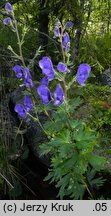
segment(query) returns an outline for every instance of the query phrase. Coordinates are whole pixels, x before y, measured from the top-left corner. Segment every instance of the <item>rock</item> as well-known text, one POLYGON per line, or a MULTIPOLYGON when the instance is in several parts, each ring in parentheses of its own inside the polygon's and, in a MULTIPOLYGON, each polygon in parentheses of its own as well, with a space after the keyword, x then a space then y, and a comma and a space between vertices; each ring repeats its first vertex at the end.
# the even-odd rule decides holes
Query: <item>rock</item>
POLYGON ((103 72, 100 79, 103 85, 107 85, 111 86, 111 68, 109 68, 103 72))
MULTIPOLYGON (((50 163, 50 161, 49 157, 45 156, 44 157, 40 157, 39 150, 39 146, 43 143, 47 141, 47 138, 43 131, 39 125, 38 122, 34 121, 30 116, 27 116, 26 118, 22 120, 22 125, 21 127, 24 132, 25 130, 24 136, 25 142, 33 152, 36 157, 40 159, 41 162, 49 167, 50 163)), ((14 112, 14 108, 17 103, 23 103, 24 92, 24 88, 18 88, 13 92, 11 93, 10 98, 9 106, 13 116, 17 119, 19 123, 21 120, 18 115, 14 112)), ((46 115, 42 114, 39 115, 39 119, 41 123, 42 125, 47 119, 46 115)), ((33 115, 34 117, 34 113, 30 113, 33 115)))
MULTIPOLYGON (((0 102, 0 132, 1 146, 1 150, 2 148, 6 149, 5 156, 6 158, 7 156, 7 161, 11 160, 12 161, 16 160, 17 158, 21 156, 23 150, 21 144, 22 146, 22 134, 17 133, 17 122, 15 118, 11 115, 8 104, 9 102, 9 94, 7 94, 7 96, 3 98, 0 102)), ((5 170, 5 167, 4 168, 5 170)))

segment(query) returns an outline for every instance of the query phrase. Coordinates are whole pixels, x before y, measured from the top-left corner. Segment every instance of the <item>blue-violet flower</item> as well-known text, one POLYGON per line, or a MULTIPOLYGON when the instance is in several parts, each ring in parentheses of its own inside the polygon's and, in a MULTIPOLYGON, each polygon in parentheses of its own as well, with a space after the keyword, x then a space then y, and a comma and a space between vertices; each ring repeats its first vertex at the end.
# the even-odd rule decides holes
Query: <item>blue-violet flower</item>
POLYGON ((64 101, 64 93, 62 88, 60 84, 58 84, 55 91, 54 92, 54 105, 57 106, 63 103, 64 101))
POLYGON ((67 65, 61 62, 59 62, 57 66, 57 70, 60 72, 64 72, 62 73, 66 72, 69 72, 69 68, 68 70, 67 65))
POLYGON ((52 38, 60 37, 60 31, 58 26, 55 26, 54 31, 54 37, 52 38))
POLYGON ((70 38, 68 33, 66 31, 63 36, 63 42, 62 43, 63 47, 67 53, 70 49, 70 38))
POLYGON ((32 101, 30 97, 27 95, 25 95, 24 98, 24 105, 20 104, 17 104, 14 109, 15 111, 16 112, 17 112, 19 116, 23 119, 25 119, 27 115, 27 112, 31 111, 33 107, 32 101))
POLYGON ((80 65, 77 72, 77 79, 78 83, 82 86, 85 86, 85 82, 89 76, 89 74, 91 70, 91 68, 88 64, 84 63, 80 65))
POLYGON ((15 74, 17 78, 23 78, 23 71, 21 67, 22 66, 16 65, 12 68, 15 73, 15 74))
POLYGON ((5 6, 6 13, 9 14, 13 11, 12 5, 8 2, 7 2, 5 6))
POLYGON ((31 79, 32 78, 28 68, 24 68, 23 70, 24 78, 27 79, 31 79))
POLYGON ((40 85, 37 89, 37 94, 38 92, 39 96, 43 103, 45 105, 49 104, 49 103, 51 100, 51 95, 49 90, 47 86, 45 85, 40 85))
POLYGON ((47 77, 43 77, 41 81, 41 85, 45 85, 48 86, 48 82, 49 84, 47 77))
POLYGON ((61 27, 61 23, 59 19, 57 18, 56 17, 55 24, 55 25, 59 27, 60 25, 61 27))
POLYGON ((3 22, 4 25, 11 25, 11 21, 12 22, 10 17, 8 17, 4 19, 3 22))
POLYGON ((33 106, 33 104, 31 98, 27 95, 25 95, 24 98, 24 106, 26 111, 28 112, 32 110, 33 106))
POLYGON ((70 21, 69 20, 66 24, 65 28, 68 29, 72 27, 73 25, 74 24, 70 21))
POLYGON ((50 81, 54 79, 54 69, 52 64, 52 60, 51 62, 50 58, 46 57, 44 57, 39 61, 39 65, 42 70, 42 73, 46 76, 49 81, 50 81))
POLYGON ((17 104, 14 109, 15 111, 16 112, 17 112, 19 116, 23 119, 25 119, 27 115, 26 112, 26 111, 23 105, 21 104, 17 104))
POLYGON ((24 80, 24 85, 28 88, 30 88, 34 86, 33 81, 32 83, 31 75, 28 68, 24 68, 23 70, 24 80))

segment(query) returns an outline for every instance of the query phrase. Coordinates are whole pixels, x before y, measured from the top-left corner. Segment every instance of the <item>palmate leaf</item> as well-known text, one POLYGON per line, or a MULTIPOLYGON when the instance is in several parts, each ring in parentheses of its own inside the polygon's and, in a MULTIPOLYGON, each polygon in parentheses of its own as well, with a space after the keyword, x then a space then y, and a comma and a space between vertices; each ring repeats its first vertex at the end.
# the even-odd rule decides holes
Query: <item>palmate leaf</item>
POLYGON ((103 185, 106 180, 105 178, 104 180, 102 176, 98 177, 96 177, 97 170, 96 172, 96 170, 92 168, 92 170, 89 166, 87 173, 87 178, 89 182, 92 187, 98 188, 102 186, 103 186, 103 185))
POLYGON ((67 129, 65 129, 61 131, 59 135, 59 139, 64 141, 66 143, 70 143, 70 131, 67 129))
POLYGON ((61 121, 65 123, 67 119, 67 117, 66 112, 64 108, 64 104, 63 104, 60 106, 56 107, 56 110, 53 115, 54 122, 57 122, 61 120, 61 121))
POLYGON ((74 136, 73 136, 76 141, 78 142, 87 141, 87 142, 96 141, 97 138, 94 133, 90 130, 86 130, 86 128, 83 128, 81 124, 81 128, 77 129, 74 134, 74 136))
POLYGON ((65 161, 64 165, 65 169, 69 170, 70 169, 74 166, 75 166, 76 163, 78 159, 78 153, 76 152, 77 153, 73 153, 71 157, 66 160, 65 161))
POLYGON ((67 154, 67 151, 69 151, 71 147, 69 144, 70 142, 70 131, 68 130, 64 130, 57 136, 59 137, 52 138, 50 142, 43 143, 43 144, 39 146, 40 151, 39 151, 41 156, 48 154, 50 151, 52 155, 59 152, 63 154, 67 154))
POLYGON ((71 174, 70 173, 66 175, 61 178, 59 182, 58 180, 58 183, 56 185, 57 189, 59 186, 60 190, 59 188, 59 192, 57 196, 58 197, 60 197, 60 199, 63 199, 64 196, 67 195, 67 191, 66 193, 67 190, 66 189, 69 185, 69 179, 71 178, 71 174))
POLYGON ((80 150, 82 150, 82 153, 85 154, 89 152, 93 151, 94 146, 97 145, 97 138, 94 133, 95 132, 91 131, 87 126, 87 128, 83 125, 79 125, 81 126, 77 127, 77 130, 76 128, 73 134, 73 138, 76 142, 76 147, 80 150))
POLYGON ((72 198, 76 200, 80 199, 81 201, 83 199, 83 195, 84 195, 86 189, 84 184, 82 184, 78 183, 78 185, 77 183, 75 187, 73 184, 72 191, 72 195, 70 195, 70 198, 72 198))
POLYGON ((72 176, 72 173, 70 173, 66 175, 61 178, 56 185, 56 187, 57 187, 61 188, 59 190, 58 197, 59 195, 60 199, 63 199, 64 196, 67 196, 71 198, 76 200, 77 199, 82 199, 86 188, 85 188, 84 184, 83 184, 79 182, 79 178, 75 178, 77 177, 75 176, 76 177, 72 176))
POLYGON ((103 177, 97 177, 99 178, 95 178, 90 181, 90 183, 92 186, 93 187, 99 188, 99 187, 103 186, 104 182, 105 184, 106 179, 103 179, 103 177))
POLYGON ((45 176, 44 181, 49 181, 50 179, 50 183, 54 182, 55 180, 54 174, 50 169, 50 171, 46 177, 45 176))
POLYGON ((87 157, 80 154, 79 153, 77 161, 74 167, 74 172, 75 172, 77 176, 84 175, 87 170, 88 162, 87 157))
POLYGON ((39 153, 40 157, 48 154, 48 153, 52 152, 53 149, 52 148, 48 143, 46 143, 39 146, 39 153))
POLYGON ((83 123, 79 120, 76 120, 74 119, 70 121, 70 122, 72 129, 74 129, 78 128, 79 129, 80 128, 82 124, 80 123, 83 123))
POLYGON ((105 157, 100 156, 92 154, 87 156, 89 162, 95 170, 99 171, 99 170, 103 169, 106 162, 106 161, 105 157))
POLYGON ((64 126, 64 122, 59 119, 60 120, 58 120, 54 122, 49 122, 49 121, 44 124, 44 126, 45 130, 46 130, 50 133, 55 133, 60 131, 64 126))
POLYGON ((46 121, 43 126, 44 126, 44 128, 48 133, 53 134, 55 132, 54 127, 54 122, 48 121, 46 121))
POLYGON ((83 101, 80 97, 76 97, 76 98, 69 100, 68 105, 68 111, 71 113, 72 112, 77 108, 83 103, 83 101))
POLYGON ((62 147, 59 147, 58 153, 59 151, 59 156, 62 158, 67 157, 68 154, 71 154, 72 150, 72 147, 70 143, 65 143, 65 141, 63 145, 60 146, 62 147))
POLYGON ((44 123, 44 126, 45 130, 49 132, 50 133, 54 133, 58 132, 64 128, 66 124, 66 115, 62 115, 61 113, 61 115, 57 114, 58 115, 54 115, 53 119, 55 120, 51 121, 48 121, 44 123))
POLYGON ((77 145, 78 150, 81 150, 81 154, 84 155, 85 155, 93 151, 94 147, 95 146, 97 142, 94 140, 95 141, 91 140, 82 140, 84 141, 80 140, 82 141, 76 142, 76 147, 77 145))

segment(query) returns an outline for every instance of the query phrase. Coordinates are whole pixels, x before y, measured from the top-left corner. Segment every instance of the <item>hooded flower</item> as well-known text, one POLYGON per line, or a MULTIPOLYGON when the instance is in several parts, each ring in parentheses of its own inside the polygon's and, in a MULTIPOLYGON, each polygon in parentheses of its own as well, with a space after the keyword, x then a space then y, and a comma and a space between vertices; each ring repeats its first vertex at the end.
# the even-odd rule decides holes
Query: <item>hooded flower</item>
POLYGON ((17 112, 19 116, 23 119, 25 119, 27 115, 24 107, 22 104, 17 104, 14 109, 15 111, 16 112, 17 112))
POLYGON ((44 57, 39 61, 39 65, 42 70, 42 73, 46 76, 49 81, 50 81, 54 79, 54 69, 52 64, 52 60, 51 62, 50 58, 46 57, 44 57))
POLYGON ((72 27, 73 25, 74 24, 70 21, 69 20, 66 24, 65 28, 68 29, 72 27))
POLYGON ((63 36, 63 43, 62 41, 63 48, 64 48, 66 52, 68 52, 70 48, 70 38, 68 33, 66 31, 63 36))
POLYGON ((34 87, 34 85, 31 79, 25 79, 24 82, 24 84, 26 88, 30 88, 34 87))
POLYGON ((28 68, 24 68, 23 70, 24 78, 27 79, 31 79, 32 78, 28 68))
POLYGON ((82 86, 85 86, 85 82, 89 76, 89 74, 91 70, 91 68, 88 64, 84 63, 80 65, 77 72, 77 79, 78 83, 82 86))
POLYGON ((52 38, 60 37, 60 33, 61 35, 60 31, 60 27, 62 27, 60 20, 57 18, 56 17, 55 24, 54 33, 54 37, 52 38))
POLYGON ((34 85, 31 78, 32 78, 28 68, 24 68, 23 70, 24 80, 24 85, 28 88, 35 86, 34 85))
POLYGON ((17 78, 23 78, 23 71, 21 67, 22 66, 16 65, 12 68, 15 73, 15 74, 17 78))
POLYGON ((11 25, 11 21, 12 22, 10 17, 8 17, 4 19, 3 22, 4 25, 11 25))
POLYGON ((57 70, 60 72, 64 72, 62 73, 66 72, 70 72, 69 71, 66 64, 65 64, 61 62, 59 62, 57 66, 57 70))
POLYGON ((51 95, 49 90, 47 86, 42 84, 43 85, 41 85, 37 88, 37 92, 44 105, 50 104, 49 103, 51 100, 51 95))
POLYGON ((32 83, 31 75, 28 68, 26 68, 22 69, 21 66, 17 65, 16 64, 13 68, 13 69, 15 72, 16 77, 24 80, 24 84, 22 84, 26 86, 26 88, 30 88, 34 86, 33 81, 32 83))
POLYGON ((58 26, 55 26, 54 31, 54 37, 52 38, 60 37, 60 31, 58 26))
POLYGON ((32 101, 30 97, 27 95, 25 95, 24 98, 24 105, 20 104, 17 104, 14 109, 15 111, 16 112, 17 112, 19 116, 23 119, 25 119, 27 115, 27 112, 31 111, 33 107, 32 101))
POLYGON ((63 103, 64 101, 64 93, 62 88, 60 84, 58 84, 55 91, 54 92, 54 105, 57 106, 63 103))
POLYGON ((55 24, 55 25, 59 27, 60 25, 61 27, 61 23, 59 19, 57 18, 56 17, 55 24))
POLYGON ((6 13, 9 14, 13 11, 12 5, 8 2, 7 2, 5 6, 6 13))
POLYGON ((45 85, 48 86, 48 81, 47 77, 43 77, 45 78, 42 78, 41 85, 45 85))
POLYGON ((25 95, 24 98, 24 106, 26 111, 28 112, 32 110, 33 106, 31 98, 27 95, 25 95))

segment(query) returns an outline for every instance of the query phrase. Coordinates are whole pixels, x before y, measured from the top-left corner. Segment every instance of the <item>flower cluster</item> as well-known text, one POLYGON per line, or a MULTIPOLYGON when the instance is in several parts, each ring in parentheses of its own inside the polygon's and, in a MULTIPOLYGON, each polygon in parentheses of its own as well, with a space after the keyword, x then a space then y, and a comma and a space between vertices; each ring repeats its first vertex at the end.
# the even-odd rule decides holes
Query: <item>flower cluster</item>
MULTIPOLYGON (((12 5, 8 2, 7 2, 5 6, 5 10, 7 14, 11 14, 13 11, 12 5)), ((3 20, 4 25, 11 25, 12 22, 10 17, 8 17, 3 20)))
MULTIPOLYGON (((52 62, 50 58, 46 56, 44 56, 39 62, 39 66, 41 69, 44 76, 40 84, 37 89, 37 92, 44 105, 45 106, 49 104, 52 99, 53 101, 54 106, 58 106, 64 102, 65 96, 64 92, 60 83, 58 83, 53 94, 53 97, 48 87, 49 82, 55 79, 55 71, 52 62)), ((67 30, 73 26, 73 22, 69 21, 63 27, 59 19, 56 19, 55 23, 54 34, 54 38, 59 38, 59 40, 64 51, 63 51, 66 55, 68 51, 69 53, 70 47, 70 38, 68 33, 67 30)), ((32 79, 32 77, 28 68, 26 67, 24 68, 17 64, 13 68, 14 73, 15 71, 15 76, 19 79, 23 81, 23 85, 27 88, 35 87, 34 86, 32 79)), ((24 96, 24 101, 23 105, 21 104, 16 104, 15 109, 15 110, 19 115, 22 119, 26 118, 28 112, 33 109, 31 98, 27 95, 24 96)), ((77 73, 77 77, 76 78, 78 83, 82 86, 84 86, 86 81, 89 76, 89 75, 91 68, 88 64, 84 63, 79 66, 77 73)), ((60 73, 69 73, 70 71, 65 63, 61 62, 60 61, 57 65, 57 71, 60 73)), ((13 10, 12 6, 8 1, 5 6, 5 9, 7 14, 12 14, 13 16, 13 10)), ((8 17, 2 21, 6 25, 13 25, 12 21, 10 17, 8 17)))
POLYGON ((58 20, 60 19, 56 19, 55 23, 54 34, 54 38, 55 38, 59 37, 62 41, 62 45, 66 53, 67 52, 70 50, 70 39, 69 34, 64 30, 66 30, 72 27, 73 25, 74 24, 70 21, 68 21, 64 27, 62 25, 60 21, 58 20))
POLYGON ((62 27, 61 23, 58 18, 56 18, 54 32, 54 37, 52 38, 60 37, 61 33, 60 32, 60 28, 62 27))
MULTIPOLYGON (((43 57, 39 62, 39 65, 42 70, 42 72, 45 76, 42 80, 39 87, 37 88, 37 92, 39 96, 43 103, 43 105, 46 105, 50 103, 51 99, 51 94, 49 89, 48 88, 48 84, 50 80, 51 82, 54 78, 54 70, 53 65, 51 59, 47 57, 43 57)), ((58 84, 55 91, 54 92, 54 105, 56 106, 62 104, 64 100, 64 95, 63 90, 60 84, 58 84)), ((58 70, 62 72, 67 72, 67 70, 68 70, 66 65, 62 63, 59 63, 58 66, 58 70)))
POLYGON ((31 111, 33 107, 32 101, 30 97, 27 95, 25 95, 24 98, 24 105, 20 104, 17 104, 14 109, 15 111, 16 112, 17 112, 22 119, 25 119, 27 115, 27 113, 31 111))
POLYGON ((33 81, 32 83, 32 78, 30 72, 28 68, 23 68, 19 65, 15 65, 13 68, 13 72, 14 71, 17 78, 22 79, 24 83, 22 84, 25 86, 27 87, 25 88, 30 88, 34 86, 33 81))
MULTIPOLYGON (((42 80, 40 85, 37 89, 37 94, 38 92, 39 96, 43 103, 45 105, 49 104, 51 100, 51 94, 49 89, 48 88, 48 83, 54 79, 54 70, 53 65, 51 59, 47 57, 43 57, 39 62, 39 65, 42 70, 42 72, 45 76, 42 80)), ((80 65, 77 72, 77 81, 81 86, 85 86, 85 83, 88 77, 91 70, 91 68, 88 64, 84 63, 82 64, 80 64, 80 65)), ((64 93, 62 88, 60 84, 58 84, 55 91, 54 92, 54 105, 57 106, 63 103, 64 101, 64 93)), ((65 73, 69 72, 69 68, 68 70, 67 65, 61 62, 59 62, 57 66, 57 70, 60 72, 65 73)))

